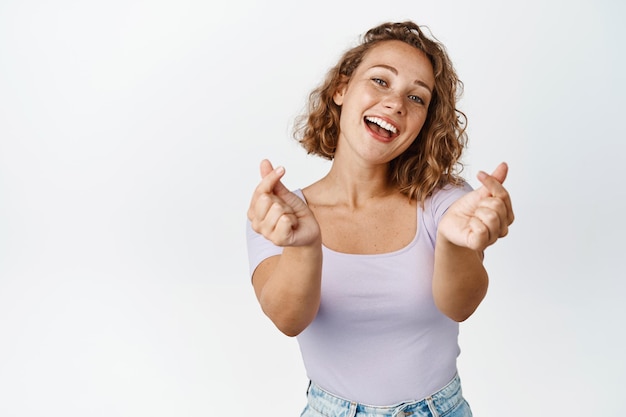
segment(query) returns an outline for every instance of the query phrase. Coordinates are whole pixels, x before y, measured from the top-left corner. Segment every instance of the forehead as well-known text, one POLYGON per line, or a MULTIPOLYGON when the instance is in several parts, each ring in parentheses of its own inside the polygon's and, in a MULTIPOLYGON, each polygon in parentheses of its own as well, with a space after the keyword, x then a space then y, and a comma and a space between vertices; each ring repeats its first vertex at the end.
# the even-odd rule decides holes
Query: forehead
POLYGON ((365 54, 362 61, 357 70, 364 71, 378 65, 387 65, 392 67, 401 72, 413 73, 421 78, 426 78, 434 84, 434 75, 432 65, 426 54, 418 48, 398 40, 390 40, 377 43, 365 54))

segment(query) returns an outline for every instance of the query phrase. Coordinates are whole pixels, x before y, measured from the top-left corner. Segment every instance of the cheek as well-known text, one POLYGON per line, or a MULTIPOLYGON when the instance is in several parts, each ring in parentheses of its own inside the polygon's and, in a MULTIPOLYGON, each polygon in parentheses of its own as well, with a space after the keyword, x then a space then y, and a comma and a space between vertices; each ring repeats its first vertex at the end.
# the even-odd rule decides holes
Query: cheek
POLYGON ((400 155, 407 151, 411 146, 415 140, 410 140, 405 143, 396 151, 398 155, 400 155))
POLYGON ((353 104, 368 105, 378 101, 382 98, 384 94, 376 88, 366 82, 360 83, 354 86, 349 95, 351 100, 353 104))
POLYGON ((424 126, 426 118, 426 114, 424 111, 424 114, 417 115, 411 119, 410 123, 409 124, 409 128, 413 133, 412 137, 416 137, 424 126))

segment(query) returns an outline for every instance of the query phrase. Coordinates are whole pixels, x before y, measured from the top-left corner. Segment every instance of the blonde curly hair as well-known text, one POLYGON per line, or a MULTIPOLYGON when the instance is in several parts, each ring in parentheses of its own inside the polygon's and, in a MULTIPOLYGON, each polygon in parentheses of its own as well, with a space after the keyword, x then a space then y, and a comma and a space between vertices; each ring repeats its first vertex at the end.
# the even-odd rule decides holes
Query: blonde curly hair
POLYGON ((390 180, 404 194, 422 204, 433 191, 448 184, 460 184, 463 180, 460 176, 462 165, 460 158, 463 150, 467 144, 466 126, 467 120, 465 114, 456 108, 456 103, 463 90, 463 83, 459 80, 444 46, 431 36, 427 37, 420 26, 410 21, 396 23, 384 23, 369 30, 362 36, 360 44, 345 52, 335 67, 331 68, 322 84, 312 91, 309 97, 307 112, 296 119, 294 130, 294 136, 309 154, 314 154, 332 161, 335 152, 339 135, 339 121, 342 109, 333 100, 334 94, 346 80, 350 78, 369 50, 379 42, 391 40, 400 40, 424 52, 432 64, 435 78, 435 85, 427 116, 421 131, 407 150, 390 162, 389 171, 390 180))

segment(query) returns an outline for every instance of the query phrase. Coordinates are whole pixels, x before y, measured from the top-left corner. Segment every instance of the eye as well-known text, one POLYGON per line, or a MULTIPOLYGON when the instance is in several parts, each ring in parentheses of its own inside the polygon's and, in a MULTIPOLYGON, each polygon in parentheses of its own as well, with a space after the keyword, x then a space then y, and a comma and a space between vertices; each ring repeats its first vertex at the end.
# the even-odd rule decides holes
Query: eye
POLYGON ((424 102, 419 96, 415 95, 409 95, 408 98, 412 101, 419 104, 423 104, 424 102))
POLYGON ((374 77, 373 79, 372 77, 372 81, 375 83, 385 87, 388 85, 386 81, 382 79, 374 77))

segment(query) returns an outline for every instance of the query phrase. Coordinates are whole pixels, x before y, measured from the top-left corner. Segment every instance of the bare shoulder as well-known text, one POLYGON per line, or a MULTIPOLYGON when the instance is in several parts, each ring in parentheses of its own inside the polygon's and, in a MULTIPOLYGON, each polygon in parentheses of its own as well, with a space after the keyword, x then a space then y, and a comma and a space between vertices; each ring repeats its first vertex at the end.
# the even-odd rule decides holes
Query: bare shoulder
POLYGON ((320 180, 307 186, 301 189, 302 193, 304 196, 307 204, 318 204, 322 202, 324 198, 325 193, 327 193, 327 189, 322 185, 322 180, 320 180))

